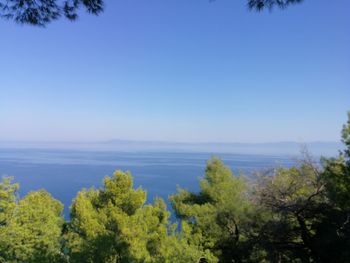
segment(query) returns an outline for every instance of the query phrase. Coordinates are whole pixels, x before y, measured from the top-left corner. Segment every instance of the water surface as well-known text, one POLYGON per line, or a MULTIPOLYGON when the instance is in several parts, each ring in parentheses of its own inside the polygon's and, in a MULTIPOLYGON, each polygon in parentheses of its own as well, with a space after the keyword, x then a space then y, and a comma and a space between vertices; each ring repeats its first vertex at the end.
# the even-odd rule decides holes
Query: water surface
MULTIPOLYGON (((0 149, 0 175, 7 175, 14 176, 16 182, 20 182, 20 195, 24 196, 27 192, 44 188, 63 203, 65 207, 64 213, 68 218, 70 205, 77 192, 83 188, 100 187, 104 176, 111 175, 116 170, 130 171, 134 178, 134 186, 147 190, 147 199, 149 203, 156 195, 166 199, 171 194, 175 193, 177 185, 193 191, 198 190, 198 179, 204 174, 206 162, 213 154, 208 153, 140 152, 89 151, 36 149, 0 149)), ((290 156, 234 154, 218 154, 214 154, 221 158, 225 163, 231 167, 236 174, 243 173, 249 176, 252 172, 281 165, 290 166, 295 162, 295 158, 290 156)))

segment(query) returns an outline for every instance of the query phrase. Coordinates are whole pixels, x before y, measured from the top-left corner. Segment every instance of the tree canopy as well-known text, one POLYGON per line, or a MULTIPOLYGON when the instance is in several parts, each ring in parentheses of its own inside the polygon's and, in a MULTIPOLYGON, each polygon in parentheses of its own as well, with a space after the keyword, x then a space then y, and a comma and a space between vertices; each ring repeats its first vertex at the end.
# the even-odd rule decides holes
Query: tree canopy
POLYGON ((170 214, 166 208, 165 202, 157 197, 154 204, 145 205, 146 192, 140 188, 132 189, 133 181, 130 173, 116 171, 112 177, 105 177, 103 189, 92 189, 79 192, 71 208, 71 221, 68 225, 64 235, 66 242, 65 246, 69 252, 71 262, 148 262, 173 262, 173 258, 177 258, 177 262, 194 262, 203 255, 210 259, 210 253, 202 251, 198 248, 189 244, 175 233, 175 227, 169 224, 168 219, 170 214))
POLYGON ((0 0, 0 17, 12 20, 22 24, 28 24, 42 26, 46 25, 46 24, 63 16, 70 20, 76 20, 78 17, 78 9, 85 9, 89 13, 97 15, 103 11, 104 4, 104 0, 0 0))
POLYGON ((0 214, 2 222, 0 225, 0 262, 43 262, 61 262, 60 244, 62 227, 64 221, 62 215, 63 205, 58 201, 51 197, 49 193, 43 190, 35 192, 31 192, 20 201, 16 194, 18 188, 16 184, 11 184, 11 179, 5 177, 0 185, 0 214))
MULTIPOLYGON (((6 19, 14 21, 21 24, 28 24, 38 26, 44 26, 53 21, 63 17, 73 21, 77 19, 79 10, 82 9, 91 14, 97 15, 104 11, 105 0, 0 0, 0 17, 6 19)), ((302 2, 304 0, 247 0, 248 9, 260 11, 264 9, 271 9, 275 7, 281 8, 285 8, 290 5, 302 2)))
POLYGON ((62 216, 63 205, 44 190, 29 193, 21 199, 18 194, 19 186, 9 177, 4 177, 0 184, 0 262, 18 263, 33 262, 73 263, 77 262, 96 263, 147 262, 151 263, 190 262, 290 262, 347 263, 350 259, 350 112, 349 119, 342 131, 342 138, 345 148, 337 157, 315 161, 308 155, 304 156, 300 164, 290 168, 279 167, 263 173, 252 181, 243 176, 235 176, 229 167, 216 157, 208 161, 204 176, 199 180, 199 192, 192 192, 181 188, 169 198, 178 221, 173 224, 170 219, 170 213, 162 199, 156 198, 153 203, 146 203, 146 191, 141 188, 134 188, 132 175, 128 172, 117 171, 110 177, 105 177, 102 188, 81 189, 72 202, 70 220, 65 222, 62 216))
POLYGON ((239 254, 245 249, 246 232, 249 225, 249 219, 252 207, 246 195, 247 185, 243 178, 234 176, 229 167, 225 166, 219 159, 215 158, 209 161, 208 160, 205 176, 200 182, 200 193, 192 193, 180 188, 179 192, 171 197, 171 200, 177 217, 181 219, 181 223, 184 229, 188 229, 187 239, 192 244, 208 249, 222 262, 228 262, 240 260, 239 254))

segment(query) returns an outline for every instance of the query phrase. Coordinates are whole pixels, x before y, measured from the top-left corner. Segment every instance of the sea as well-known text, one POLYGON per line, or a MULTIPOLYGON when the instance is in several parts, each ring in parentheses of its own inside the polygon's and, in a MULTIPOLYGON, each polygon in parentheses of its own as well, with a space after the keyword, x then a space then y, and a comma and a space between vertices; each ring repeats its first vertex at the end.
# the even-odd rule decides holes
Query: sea
POLYGON ((44 189, 51 193, 53 197, 61 201, 64 205, 64 217, 69 219, 69 208, 77 192, 85 188, 101 188, 104 176, 111 176, 115 170, 129 171, 133 174, 135 188, 142 187, 147 193, 147 202, 153 202, 155 197, 160 197, 168 201, 168 197, 176 192, 178 187, 184 188, 195 192, 199 190, 199 180, 204 176, 206 163, 213 156, 220 158, 230 167, 235 175, 241 175, 251 178, 255 172, 282 166, 289 167, 297 163, 297 157, 292 155, 239 154, 230 153, 164 152, 128 152, 76 150, 54 149, 0 149, 0 176, 14 176, 14 181, 20 184, 19 195, 23 197, 29 192, 44 189))

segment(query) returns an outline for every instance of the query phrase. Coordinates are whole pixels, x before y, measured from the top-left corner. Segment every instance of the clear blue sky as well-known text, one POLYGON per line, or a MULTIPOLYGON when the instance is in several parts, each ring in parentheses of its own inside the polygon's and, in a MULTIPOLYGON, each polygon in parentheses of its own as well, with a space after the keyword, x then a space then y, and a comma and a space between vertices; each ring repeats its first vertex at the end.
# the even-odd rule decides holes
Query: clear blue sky
POLYGON ((163 0, 125 1, 107 0, 106 11, 99 17, 83 15, 74 24, 64 20, 52 23, 45 29, 19 25, 0 20, 0 140, 87 141, 118 139, 182 141, 191 142, 254 142, 338 140, 342 124, 346 121, 346 111, 350 110, 350 0, 305 0, 304 4, 293 6, 286 10, 258 13, 247 11, 245 0, 217 0, 213 2, 205 0, 163 0))

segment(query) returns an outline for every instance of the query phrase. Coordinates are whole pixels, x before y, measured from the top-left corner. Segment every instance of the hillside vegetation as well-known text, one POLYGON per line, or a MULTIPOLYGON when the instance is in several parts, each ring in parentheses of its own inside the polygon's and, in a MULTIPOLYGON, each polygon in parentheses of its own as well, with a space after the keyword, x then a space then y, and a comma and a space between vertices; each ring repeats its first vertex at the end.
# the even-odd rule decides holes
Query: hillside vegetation
POLYGON ((320 166, 306 154, 298 166, 291 168, 279 168, 261 173, 254 181, 248 181, 244 176, 235 176, 230 169, 221 160, 214 158, 208 161, 204 177, 200 181, 200 191, 195 193, 180 188, 170 199, 178 223, 170 223, 170 213, 162 199, 155 199, 153 204, 145 204, 146 192, 140 188, 134 189, 132 175, 128 172, 117 171, 111 176, 104 179, 102 189, 84 189, 77 194, 70 207, 70 221, 65 221, 62 215, 63 205, 44 190, 29 193, 21 199, 18 195, 19 184, 12 183, 12 178, 4 177, 0 183, 0 262, 88 262, 114 263, 123 262, 301 262, 350 262, 350 118, 342 131, 342 138, 345 148, 337 158, 322 159, 320 166))

